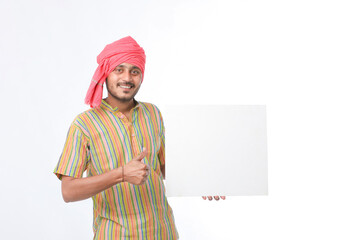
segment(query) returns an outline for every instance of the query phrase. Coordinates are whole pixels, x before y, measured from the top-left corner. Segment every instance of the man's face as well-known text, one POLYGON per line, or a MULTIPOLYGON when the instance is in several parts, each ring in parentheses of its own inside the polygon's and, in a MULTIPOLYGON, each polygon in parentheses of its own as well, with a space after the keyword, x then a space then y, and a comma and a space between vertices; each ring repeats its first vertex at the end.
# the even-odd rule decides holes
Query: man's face
POLYGON ((108 76, 106 80, 106 84, 107 90, 109 95, 119 101, 123 102, 127 102, 132 100, 137 93, 141 85, 142 74, 140 69, 134 65, 127 63, 122 63, 115 68, 108 76))

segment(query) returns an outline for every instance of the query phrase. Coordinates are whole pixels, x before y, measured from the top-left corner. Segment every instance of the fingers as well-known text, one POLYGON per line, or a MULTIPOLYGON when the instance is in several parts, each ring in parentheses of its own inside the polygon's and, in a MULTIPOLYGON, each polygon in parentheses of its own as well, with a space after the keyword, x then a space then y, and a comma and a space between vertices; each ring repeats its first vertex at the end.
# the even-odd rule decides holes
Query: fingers
POLYGON ((147 179, 146 177, 144 180, 139 183, 139 185, 142 185, 146 183, 147 179))
POLYGON ((217 201, 221 200, 219 199, 225 200, 226 198, 226 196, 219 196, 221 197, 217 196, 212 197, 214 196, 202 196, 203 200, 209 199, 207 200, 212 201, 214 199, 217 201))
POLYGON ((126 164, 128 167, 125 171, 125 176, 127 176, 126 180, 130 183, 136 185, 141 185, 148 181, 149 176, 151 173, 151 167, 144 162, 146 161, 141 161, 147 156, 148 152, 145 146, 140 154, 139 154, 135 157, 130 162, 126 164))
POLYGON ((146 164, 143 164, 142 169, 144 172, 147 177, 150 173, 150 166, 146 164))
POLYGON ((151 172, 151 170, 149 166, 147 165, 145 165, 145 169, 144 167, 145 172, 143 176, 143 178, 139 185, 141 185, 147 182, 148 179, 151 172))
POLYGON ((148 178, 149 174, 150 176, 150 171, 151 171, 149 166, 147 165, 145 165, 145 170, 144 168, 145 172, 145 176, 143 177, 148 178))

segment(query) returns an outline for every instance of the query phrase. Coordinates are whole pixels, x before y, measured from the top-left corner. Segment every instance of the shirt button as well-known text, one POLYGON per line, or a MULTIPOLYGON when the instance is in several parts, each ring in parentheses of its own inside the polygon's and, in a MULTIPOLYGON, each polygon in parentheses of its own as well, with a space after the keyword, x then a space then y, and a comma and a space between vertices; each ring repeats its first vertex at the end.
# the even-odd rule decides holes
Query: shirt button
POLYGON ((121 115, 120 118, 123 119, 124 117, 124 115, 121 115))
POLYGON ((137 135, 135 134, 134 132, 132 135, 133 137, 137 135))

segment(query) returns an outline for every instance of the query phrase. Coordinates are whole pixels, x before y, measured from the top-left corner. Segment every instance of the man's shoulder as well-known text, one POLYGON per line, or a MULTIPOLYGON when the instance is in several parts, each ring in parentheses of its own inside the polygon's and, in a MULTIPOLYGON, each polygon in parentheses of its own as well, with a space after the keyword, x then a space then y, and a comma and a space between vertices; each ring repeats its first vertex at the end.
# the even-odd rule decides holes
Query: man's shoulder
POLYGON ((159 108, 154 104, 153 103, 145 102, 139 102, 139 104, 143 107, 147 109, 152 109, 156 111, 159 111, 160 112, 159 108))
POLYGON ((75 120, 78 119, 82 119, 90 115, 95 113, 96 111, 96 109, 95 108, 92 108, 88 109, 78 114, 75 118, 75 120))
POLYGON ((78 114, 74 119, 72 124, 77 125, 77 126, 82 125, 82 126, 86 125, 86 121, 87 123, 90 117, 91 119, 91 116, 94 116, 98 111, 99 113, 99 109, 95 108, 90 108, 78 114))
POLYGON ((159 109, 155 104, 147 102, 139 102, 139 103, 144 109, 145 110, 150 111, 154 111, 158 113, 160 113, 160 110, 159 109))

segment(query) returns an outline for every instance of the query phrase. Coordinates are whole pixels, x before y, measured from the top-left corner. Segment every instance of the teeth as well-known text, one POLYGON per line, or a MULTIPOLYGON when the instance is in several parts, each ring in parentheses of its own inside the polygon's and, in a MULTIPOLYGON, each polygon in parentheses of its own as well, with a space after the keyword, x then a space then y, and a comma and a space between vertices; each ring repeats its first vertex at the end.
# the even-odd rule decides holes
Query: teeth
POLYGON ((130 86, 122 86, 120 85, 121 88, 125 88, 130 89, 132 87, 130 86))

